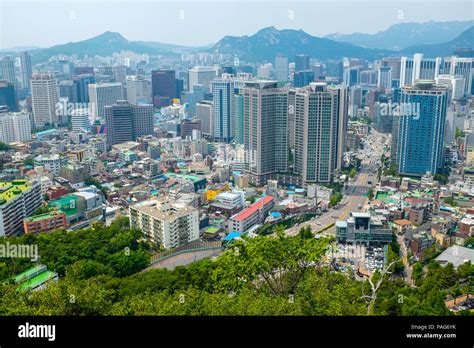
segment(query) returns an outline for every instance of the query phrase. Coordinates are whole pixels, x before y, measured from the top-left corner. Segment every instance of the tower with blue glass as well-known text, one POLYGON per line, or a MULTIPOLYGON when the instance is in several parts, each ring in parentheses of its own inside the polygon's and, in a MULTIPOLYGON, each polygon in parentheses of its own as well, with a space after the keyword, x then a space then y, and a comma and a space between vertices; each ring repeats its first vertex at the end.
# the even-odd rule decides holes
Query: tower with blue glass
POLYGON ((395 92, 400 94, 395 99, 400 102, 399 114, 397 152, 396 156, 400 173, 406 175, 422 176, 427 172, 436 173, 443 167, 444 161, 444 130, 446 117, 448 98, 448 92, 445 86, 435 85, 434 81, 428 80, 417 80, 414 85, 407 85, 395 92))

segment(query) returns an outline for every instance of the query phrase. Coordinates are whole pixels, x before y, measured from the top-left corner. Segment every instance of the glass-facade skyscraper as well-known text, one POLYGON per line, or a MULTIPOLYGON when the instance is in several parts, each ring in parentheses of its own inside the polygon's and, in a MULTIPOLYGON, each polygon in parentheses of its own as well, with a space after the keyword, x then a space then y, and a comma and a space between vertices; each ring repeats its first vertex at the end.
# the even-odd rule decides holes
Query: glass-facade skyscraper
POLYGON ((412 86, 406 86, 395 91, 399 95, 396 99, 400 101, 400 116, 398 122, 398 131, 396 156, 399 167, 399 173, 407 175, 423 176, 426 172, 436 173, 443 166, 444 154, 444 133, 448 99, 448 91, 445 86, 435 85, 434 81, 428 80, 419 80, 412 86))

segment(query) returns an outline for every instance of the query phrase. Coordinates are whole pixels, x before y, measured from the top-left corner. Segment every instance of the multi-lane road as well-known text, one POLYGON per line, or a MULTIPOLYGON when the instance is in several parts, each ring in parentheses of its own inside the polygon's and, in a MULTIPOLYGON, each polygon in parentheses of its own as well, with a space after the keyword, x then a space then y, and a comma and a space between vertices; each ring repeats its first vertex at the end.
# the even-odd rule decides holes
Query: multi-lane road
POLYGON ((364 144, 364 149, 358 152, 358 157, 362 159, 360 170, 354 179, 349 182, 343 193, 344 197, 337 208, 331 209, 314 219, 292 227, 286 230, 287 236, 296 235, 302 227, 310 226, 313 232, 317 232, 325 228, 323 234, 335 234, 335 227, 333 224, 338 220, 345 220, 352 211, 365 211, 368 200, 367 195, 370 188, 376 184, 377 179, 378 169, 381 164, 380 159, 385 150, 384 147, 387 139, 382 135, 373 130, 370 134, 366 135, 363 140, 364 144))

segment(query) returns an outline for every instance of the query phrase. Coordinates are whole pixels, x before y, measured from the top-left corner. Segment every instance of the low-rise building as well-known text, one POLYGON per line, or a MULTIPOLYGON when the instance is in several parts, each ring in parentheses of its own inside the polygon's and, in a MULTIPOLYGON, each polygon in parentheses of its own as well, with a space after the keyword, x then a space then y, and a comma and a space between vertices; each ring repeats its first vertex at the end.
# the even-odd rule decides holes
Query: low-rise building
POLYGON ((63 211, 53 211, 51 212, 26 218, 23 222, 24 226, 24 230, 26 234, 31 233, 37 234, 42 233, 47 233, 60 228, 67 228, 68 226, 66 215, 63 211))
POLYGON ((247 208, 236 214, 231 217, 228 222, 228 232, 236 232, 243 233, 253 226, 257 224, 262 224, 267 216, 274 206, 274 201, 273 197, 269 196, 265 196, 247 208))
POLYGON ((372 215, 369 213, 355 212, 351 212, 349 218, 345 221, 336 221, 336 238, 338 242, 349 243, 364 243, 368 244, 373 243, 390 243, 392 240, 392 231, 388 224, 386 219, 382 216, 372 215))

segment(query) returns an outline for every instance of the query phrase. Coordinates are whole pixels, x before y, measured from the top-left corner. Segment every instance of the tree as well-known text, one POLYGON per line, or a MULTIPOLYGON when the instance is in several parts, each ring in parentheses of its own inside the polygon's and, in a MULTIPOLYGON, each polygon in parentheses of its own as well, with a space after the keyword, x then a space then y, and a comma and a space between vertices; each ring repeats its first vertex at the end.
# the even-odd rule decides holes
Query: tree
POLYGON ((370 295, 366 295, 364 292, 364 285, 362 289, 363 294, 361 298, 368 301, 367 311, 367 315, 371 315, 374 314, 374 306, 377 299, 377 294, 379 290, 387 275, 393 273, 389 270, 399 261, 392 261, 389 265, 383 268, 381 272, 378 271, 373 273, 369 279, 368 277, 368 282, 370 286, 370 295))
POLYGON ((357 172, 356 168, 354 167, 352 168, 351 169, 349 173, 349 177, 351 178, 354 178, 356 176, 357 172))
POLYGON ((275 234, 271 236, 260 236, 235 242, 233 246, 218 259, 218 267, 215 274, 215 286, 221 291, 238 291, 245 287, 256 288, 265 287, 272 295, 292 294, 311 264, 319 262, 329 243, 329 238, 316 238, 304 239, 299 236, 285 237, 283 227, 277 227, 275 234))
POLYGON ((25 166, 29 166, 27 165, 34 167, 34 161, 32 157, 26 157, 28 158, 24 159, 23 163, 25 166))
POLYGON ((338 192, 330 196, 329 206, 331 207, 334 207, 336 205, 342 200, 343 196, 341 193, 338 192))
POLYGON ((6 144, 0 141, 0 151, 5 151, 5 152, 9 150, 10 150, 10 146, 9 146, 6 144))
POLYGON ((314 238, 312 231, 310 226, 305 226, 307 227, 302 227, 299 232, 299 234, 300 238, 305 239, 309 239, 314 238))

